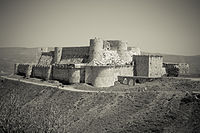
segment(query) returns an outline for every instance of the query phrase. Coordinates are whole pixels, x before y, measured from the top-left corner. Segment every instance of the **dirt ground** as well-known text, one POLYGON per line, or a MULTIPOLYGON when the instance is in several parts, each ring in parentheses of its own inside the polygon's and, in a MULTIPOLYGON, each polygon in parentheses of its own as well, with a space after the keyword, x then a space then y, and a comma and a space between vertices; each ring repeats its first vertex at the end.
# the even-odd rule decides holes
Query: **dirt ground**
POLYGON ((117 82, 115 86, 108 88, 95 88, 85 84, 76 84, 72 85, 75 89, 90 90, 90 89, 97 90, 106 90, 111 91, 110 93, 94 92, 96 93, 86 92, 76 92, 63 90, 53 87, 49 87, 33 85, 16 81, 1 79, 0 86, 0 132, 60 132, 83 133, 116 133, 159 132, 169 133, 170 132, 174 133, 178 132, 183 133, 193 133, 200 131, 200 97, 192 95, 192 91, 200 91, 200 81, 195 81, 170 78, 168 79, 163 79, 134 86, 121 85, 117 82), (111 93, 113 92, 120 92, 118 93, 111 93))

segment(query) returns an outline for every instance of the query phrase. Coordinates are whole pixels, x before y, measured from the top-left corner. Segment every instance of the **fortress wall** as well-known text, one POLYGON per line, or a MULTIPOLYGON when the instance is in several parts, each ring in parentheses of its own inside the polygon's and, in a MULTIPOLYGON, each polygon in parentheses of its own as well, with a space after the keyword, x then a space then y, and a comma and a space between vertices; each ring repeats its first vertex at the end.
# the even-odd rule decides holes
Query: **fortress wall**
POLYGON ((135 55, 133 56, 134 68, 134 73, 133 71, 134 75, 135 76, 149 76, 149 56, 147 55, 141 55, 137 56, 139 55, 135 55))
POLYGON ((85 82, 84 79, 85 79, 84 68, 69 68, 69 83, 84 83, 85 82))
POLYGON ((149 77, 161 77, 163 73, 163 67, 162 69, 163 63, 163 57, 161 56, 150 56, 149 59, 149 77))
POLYGON ((53 58, 54 54, 53 51, 49 51, 51 52, 42 52, 41 56, 38 62, 38 65, 51 65, 53 62, 53 58))
POLYGON ((76 65, 60 64, 55 64, 57 65, 53 65, 52 72, 52 79, 53 79, 67 83, 84 83, 85 81, 85 71, 84 69, 86 68, 77 65, 76 67, 76 65))
POLYGON ((32 68, 33 64, 15 64, 15 68, 14 66, 15 70, 15 74, 22 75, 28 78, 29 78, 32 72, 32 68))
POLYGON ((177 76, 182 75, 189 74, 189 64, 185 63, 163 63, 163 66, 166 70, 167 76, 177 76))
POLYGON ((62 55, 61 59, 64 59, 68 57, 77 57, 75 56, 80 57, 84 57, 89 55, 89 47, 63 47, 62 50, 62 55))
POLYGON ((127 66, 122 65, 120 66, 86 66, 85 69, 85 82, 92 85, 96 87, 108 87, 113 86, 115 81, 118 81, 118 76, 133 76, 133 66, 131 65, 125 65, 127 66))
POLYGON ((189 74, 189 64, 185 63, 178 63, 179 65, 178 66, 180 70, 179 69, 179 73, 180 75, 189 74))
POLYGON ((123 65, 121 66, 115 66, 114 69, 114 80, 117 81, 118 80, 118 76, 133 76, 133 65, 123 65))
POLYGON ((89 47, 66 47, 62 48, 61 62, 59 63, 63 64, 78 63, 86 63, 88 62, 89 54, 89 47))
POLYGON ((51 77, 51 73, 52 65, 34 65, 32 69, 32 77, 40 78, 45 80, 49 80, 51 77))
POLYGON ((114 85, 114 66, 86 66, 85 69, 85 82, 92 85, 96 87, 109 87, 114 85))
POLYGON ((163 64, 163 58, 162 56, 154 55, 135 55, 133 56, 134 66, 134 74, 135 72, 134 76, 140 76, 157 77, 161 77, 163 73, 162 62, 163 64))
POLYGON ((53 79, 64 82, 68 83, 69 81, 69 73, 67 68, 67 64, 63 64, 61 65, 55 64, 57 65, 53 65, 52 68, 52 79, 53 79))

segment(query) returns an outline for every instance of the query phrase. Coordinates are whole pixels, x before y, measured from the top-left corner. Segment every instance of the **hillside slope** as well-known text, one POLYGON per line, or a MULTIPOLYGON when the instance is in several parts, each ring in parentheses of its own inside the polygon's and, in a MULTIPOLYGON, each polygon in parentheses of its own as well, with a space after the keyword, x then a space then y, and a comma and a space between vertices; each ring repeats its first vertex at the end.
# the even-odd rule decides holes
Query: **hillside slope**
POLYGON ((6 132, 10 131, 19 132, 53 132, 90 133, 119 132, 123 133, 134 132, 196 132, 200 130, 200 101, 194 99, 188 95, 186 96, 185 90, 200 90, 200 83, 198 82, 183 80, 184 81, 179 80, 157 81, 150 84, 148 83, 137 87, 133 87, 131 93, 120 94, 108 93, 89 93, 65 91, 50 87, 44 87, 2 79, 0 83, 0 132, 6 132), (149 91, 138 91, 142 87, 147 87, 149 91))

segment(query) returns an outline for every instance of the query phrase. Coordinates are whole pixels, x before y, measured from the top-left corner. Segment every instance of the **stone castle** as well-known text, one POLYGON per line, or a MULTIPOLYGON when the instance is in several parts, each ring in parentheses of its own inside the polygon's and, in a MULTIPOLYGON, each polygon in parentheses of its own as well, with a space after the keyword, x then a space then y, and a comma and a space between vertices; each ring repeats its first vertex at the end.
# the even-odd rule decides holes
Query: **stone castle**
MULTIPOLYGON (((53 51, 48 51, 48 48, 43 48, 41 53, 36 64, 15 64, 15 74, 23 75, 27 77, 27 78, 32 77, 38 78, 46 80, 56 80, 67 84, 80 83, 86 83, 92 85, 96 87, 106 87, 113 86, 115 81, 118 81, 118 76, 127 76, 131 77, 135 76, 156 77, 160 77, 166 73, 168 64, 163 67, 163 57, 156 55, 142 55, 139 48, 132 47, 128 47, 126 41, 116 40, 104 40, 100 38, 96 38, 94 39, 90 39, 90 46, 82 47, 55 47, 53 51)), ((187 68, 185 73, 188 73, 187 68)))

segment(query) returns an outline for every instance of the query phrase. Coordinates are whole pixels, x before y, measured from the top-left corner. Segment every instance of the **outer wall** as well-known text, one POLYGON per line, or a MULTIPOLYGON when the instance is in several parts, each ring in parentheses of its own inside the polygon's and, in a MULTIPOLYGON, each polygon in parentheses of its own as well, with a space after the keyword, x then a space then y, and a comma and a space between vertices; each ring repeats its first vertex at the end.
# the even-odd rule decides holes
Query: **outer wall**
POLYGON ((114 70, 112 66, 86 66, 85 69, 85 82, 90 84, 96 87, 109 87, 114 85, 114 70))
POLYGON ((133 66, 131 65, 127 66, 86 66, 85 69, 85 82, 90 84, 96 87, 109 87, 114 85, 114 82, 118 80, 118 76, 133 76, 133 66))

